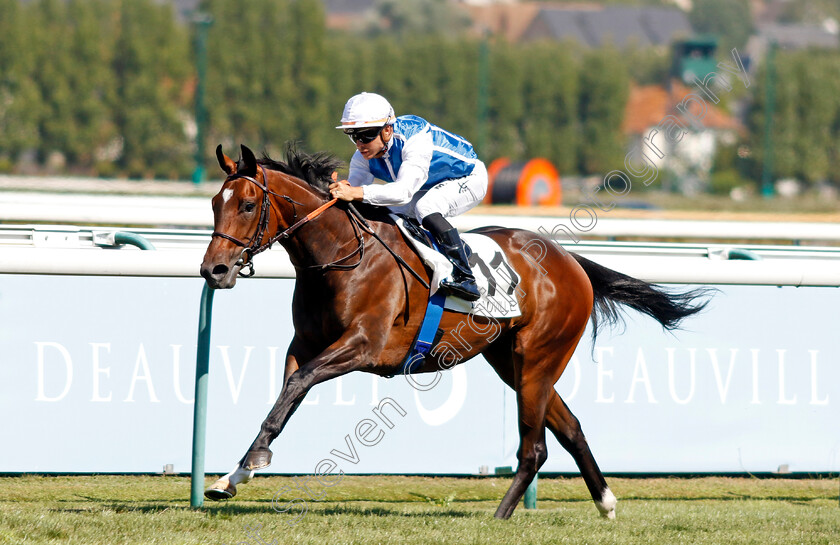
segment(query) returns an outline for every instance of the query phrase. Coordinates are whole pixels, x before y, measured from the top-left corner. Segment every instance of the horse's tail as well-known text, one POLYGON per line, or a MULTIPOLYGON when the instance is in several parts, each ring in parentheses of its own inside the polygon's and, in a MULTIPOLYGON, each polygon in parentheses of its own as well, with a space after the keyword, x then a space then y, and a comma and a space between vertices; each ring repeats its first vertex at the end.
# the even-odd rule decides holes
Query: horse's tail
POLYGON ((678 329, 682 320, 703 310, 708 303, 711 296, 716 290, 707 288, 700 288, 683 292, 668 292, 657 286, 615 271, 576 254, 570 253, 584 270, 589 278, 593 288, 594 299, 591 317, 593 324, 593 345, 597 333, 604 322, 609 325, 624 324, 618 304, 626 305, 655 319, 667 330, 678 329))

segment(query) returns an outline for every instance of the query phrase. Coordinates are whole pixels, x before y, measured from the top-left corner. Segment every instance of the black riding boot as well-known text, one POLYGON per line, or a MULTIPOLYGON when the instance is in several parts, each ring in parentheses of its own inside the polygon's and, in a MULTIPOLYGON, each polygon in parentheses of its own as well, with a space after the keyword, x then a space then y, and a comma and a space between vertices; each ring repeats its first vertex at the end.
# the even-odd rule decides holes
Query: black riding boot
POLYGON ((476 301, 481 297, 468 261, 464 245, 456 228, 451 228, 438 233, 433 233, 444 254, 453 265, 453 271, 451 277, 442 281, 441 286, 449 293, 468 301, 476 301))

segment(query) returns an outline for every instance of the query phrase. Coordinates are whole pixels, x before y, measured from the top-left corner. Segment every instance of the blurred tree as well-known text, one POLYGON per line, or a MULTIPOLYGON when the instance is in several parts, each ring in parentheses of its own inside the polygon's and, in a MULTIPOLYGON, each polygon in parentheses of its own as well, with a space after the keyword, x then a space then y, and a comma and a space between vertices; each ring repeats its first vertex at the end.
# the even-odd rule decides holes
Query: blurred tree
POLYGON ((699 33, 710 33, 720 37, 720 50, 727 51, 733 48, 743 49, 752 31, 752 18, 750 9, 749 0, 694 0, 692 10, 689 14, 689 20, 694 30, 699 33))
POLYGON ((840 86, 840 54, 835 53, 831 54, 825 54, 826 77, 823 83, 823 88, 831 86, 831 95, 834 99, 834 113, 833 118, 829 117, 830 127, 830 140, 827 146, 828 158, 828 172, 827 177, 829 181, 840 187, 840 145, 837 144, 840 142, 840 96, 836 91, 840 86))
POLYGON ((524 83, 525 111, 521 121, 525 157, 545 157, 552 161, 562 173, 577 172, 578 126, 577 112, 578 100, 578 69, 570 54, 565 51, 558 52, 556 45, 544 42, 529 46, 522 51, 525 66, 523 75, 524 83))
POLYGON ((295 80, 296 32, 289 1, 257 0, 249 2, 246 8, 229 0, 210 0, 203 3, 203 9, 213 17, 214 23, 210 30, 208 45, 209 64, 207 93, 211 131, 208 142, 214 147, 217 143, 223 144, 229 154, 236 157, 240 144, 245 144, 258 152, 264 149, 277 158, 285 140, 299 138, 299 95, 295 80))
POLYGON ((756 185, 744 175, 749 173, 749 164, 745 161, 746 157, 739 156, 739 150, 743 149, 743 143, 737 141, 730 144, 718 143, 712 163, 712 170, 709 181, 709 188, 712 193, 722 195, 730 195, 732 190, 739 187, 745 188, 756 185))
POLYGON ((621 129, 628 94, 629 78, 620 54, 611 47, 599 50, 593 50, 585 54, 582 63, 579 102, 581 137, 579 160, 580 172, 587 174, 605 174, 611 170, 624 168, 625 145, 624 136, 621 129))
POLYGON ((431 40, 427 37, 409 36, 403 40, 402 47, 404 54, 403 74, 405 87, 409 92, 410 110, 402 112, 421 116, 433 122, 437 119, 437 124, 445 124, 441 119, 442 95, 446 92, 446 85, 442 88, 436 75, 442 73, 442 66, 452 60, 441 56, 443 52, 443 47, 439 40, 431 40))
POLYGON ((502 41, 492 45, 490 55, 490 90, 488 99, 489 129, 486 158, 507 157, 514 159, 523 158, 525 146, 520 134, 520 124, 525 113, 525 103, 523 93, 523 63, 517 47, 502 41))
POLYGON ((123 0, 120 5, 119 17, 115 22, 118 27, 118 36, 112 69, 117 79, 117 90, 115 94, 114 119, 123 141, 123 149, 118 164, 130 177, 170 177, 187 178, 192 169, 190 159, 192 150, 184 131, 185 120, 189 118, 191 109, 190 98, 181 93, 190 71, 188 34, 175 21, 171 6, 158 4, 151 0, 123 0))
POLYGON ((36 149, 39 144, 39 122, 46 108, 44 103, 41 99, 39 87, 34 78, 43 43, 38 38, 40 34, 33 35, 37 19, 17 0, 0 0, 0 52, 0 171, 10 171, 22 152, 36 149))
POLYGON ((325 57, 327 64, 328 92, 328 114, 324 121, 328 130, 323 149, 331 150, 346 161, 355 149, 349 139, 339 130, 333 128, 339 125, 345 103, 352 96, 360 92, 373 90, 369 87, 373 73, 377 68, 374 63, 361 61, 373 57, 371 45, 367 42, 343 35, 327 37, 325 57))
POLYGON ((386 97, 391 103, 397 113, 401 115, 412 110, 413 94, 411 89, 407 86, 408 78, 408 64, 406 58, 406 48, 401 46, 401 42, 397 41, 390 37, 380 36, 369 42, 370 47, 365 49, 365 55, 357 60, 357 67, 364 69, 370 69, 370 73, 362 82, 363 88, 359 91, 369 91, 378 93, 386 97))
POLYGON ((291 5, 291 26, 286 31, 292 34, 292 76, 297 93, 292 106, 298 114, 297 132, 306 147, 310 149, 321 149, 328 140, 328 134, 334 130, 332 124, 328 121, 334 114, 330 111, 328 101, 329 94, 328 64, 325 58, 325 16, 321 0, 292 0, 291 5))
POLYGON ((779 21, 785 23, 800 23, 822 24, 827 18, 832 18, 836 21, 840 21, 840 3, 835 0, 789 0, 782 5, 782 11, 779 17, 779 21))
POLYGON ((673 6, 674 4, 673 0, 601 0, 597 3, 607 5, 632 6, 673 6))
POLYGON ((34 4, 35 16, 40 23, 30 30, 39 44, 37 64, 38 68, 32 75, 39 89, 42 103, 44 107, 39 122, 39 159, 45 160, 54 152, 58 153, 67 152, 76 138, 76 127, 73 121, 73 105, 75 98, 70 82, 71 74, 76 66, 76 62, 71 53, 72 28, 65 23, 69 17, 69 11, 67 3, 60 0, 42 0, 34 4))
POLYGON ((672 54, 669 49, 645 47, 643 48, 632 48, 623 52, 628 73, 631 79, 639 85, 661 85, 667 83, 671 74, 672 54))
POLYGON ((69 89, 73 96, 70 113, 73 130, 72 137, 66 144, 65 148, 70 163, 87 170, 91 169, 99 158, 108 159, 102 155, 117 136, 117 131, 108 105, 113 103, 116 83, 109 68, 112 64, 116 37, 109 23, 117 13, 112 3, 105 0, 69 0, 66 23, 71 29, 70 41, 67 46, 72 65, 66 75, 69 89))
POLYGON ((370 31, 382 33, 386 33, 391 36, 400 36, 408 34, 455 36, 469 27, 470 19, 467 14, 447 0, 415 0, 408 2, 400 0, 378 0, 376 7, 377 20, 371 24, 370 31))
MULTIPOLYGON (((775 113, 773 125, 773 146, 772 150, 775 179, 796 176, 799 164, 796 154, 796 145, 802 130, 797 102, 800 90, 800 83, 796 78, 796 68, 790 57, 781 54, 777 54, 775 101, 775 113)), ((764 100, 762 105, 766 107, 766 90, 761 93, 764 100)), ((759 76, 758 81, 765 82, 765 77, 763 73, 759 76)), ((762 129, 758 134, 763 134, 763 124, 762 129)))
MULTIPOLYGON (((103 169, 106 162, 114 160, 120 171, 131 176, 188 177, 193 165, 189 128, 192 121, 195 69, 189 38, 195 26, 177 21, 171 9, 153 0, 0 0, 0 130, 0 170, 28 149, 37 149, 42 160, 52 151, 60 151, 73 169, 103 169)), ((400 22, 402 30, 363 39, 347 34, 325 32, 323 9, 318 0, 252 0, 245 5, 231 0, 203 0, 201 8, 215 19, 208 39, 209 63, 206 99, 209 111, 208 163, 217 142, 236 156, 235 144, 243 143, 276 156, 285 140, 303 140, 307 150, 327 149, 348 157, 354 148, 335 128, 347 98, 364 90, 381 93, 391 101, 398 114, 418 114, 477 143, 480 138, 478 122, 480 43, 476 38, 450 36, 456 27, 436 23, 433 34, 421 35, 413 30, 424 26, 400 22)), ((642 82, 659 78, 661 58, 640 49, 621 59, 613 50, 586 52, 557 43, 523 44, 489 43, 486 147, 480 154, 488 162, 500 155, 520 160, 539 155, 553 160, 562 172, 601 173, 623 166, 623 136, 620 130, 630 71, 642 82)), ((413 3, 390 3, 394 21, 401 10, 424 12, 427 23, 440 17, 441 0, 424 0, 413 3)), ((822 85, 809 74, 810 95, 787 115, 814 116, 807 104, 829 105, 822 85)), ((809 179, 821 176, 839 162, 832 150, 808 161, 809 179)), ((818 119, 821 137, 810 144, 824 146, 826 130, 835 139, 838 132, 836 120, 818 119)), ((806 171, 802 163, 793 161, 792 171, 806 171)))
POLYGON ((460 39, 456 40, 436 40, 438 47, 435 53, 439 65, 432 78, 437 88, 437 105, 434 119, 430 120, 478 145, 478 93, 479 77, 478 73, 479 57, 479 46, 475 40, 460 39))
MULTIPOLYGON (((797 176, 799 163, 796 152, 798 140, 802 131, 797 103, 801 85, 796 79, 795 55, 779 51, 775 58, 775 111, 772 128, 772 149, 773 179, 797 176)), ((761 172, 766 156, 763 142, 767 111, 767 85, 757 85, 754 99, 748 119, 749 127, 749 141, 754 154, 754 170, 752 175, 757 181, 761 176, 761 172)), ((756 77, 756 81, 765 82, 767 66, 765 62, 756 77)))
POLYGON ((807 56, 799 54, 799 62, 794 63, 793 76, 799 81, 799 91, 796 103, 797 115, 799 122, 796 140, 794 144, 794 150, 799 163, 796 174, 804 181, 812 185, 829 177, 829 158, 830 150, 837 145, 836 135, 832 132, 838 116, 838 106, 837 91, 839 82, 835 64, 829 62, 828 58, 816 52, 808 52, 807 56))

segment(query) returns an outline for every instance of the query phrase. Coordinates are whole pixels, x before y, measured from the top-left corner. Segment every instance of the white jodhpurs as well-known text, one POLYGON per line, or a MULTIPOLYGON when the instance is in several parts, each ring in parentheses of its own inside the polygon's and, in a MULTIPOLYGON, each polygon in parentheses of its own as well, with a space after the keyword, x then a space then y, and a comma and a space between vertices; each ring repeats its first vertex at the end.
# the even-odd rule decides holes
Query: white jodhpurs
POLYGON ((484 200, 488 187, 488 177, 486 168, 483 162, 477 161, 473 172, 466 177, 444 181, 427 190, 419 191, 408 205, 397 207, 390 207, 393 211, 410 216, 413 215, 421 224, 424 217, 437 212, 446 217, 453 217, 461 214, 473 208, 484 200))

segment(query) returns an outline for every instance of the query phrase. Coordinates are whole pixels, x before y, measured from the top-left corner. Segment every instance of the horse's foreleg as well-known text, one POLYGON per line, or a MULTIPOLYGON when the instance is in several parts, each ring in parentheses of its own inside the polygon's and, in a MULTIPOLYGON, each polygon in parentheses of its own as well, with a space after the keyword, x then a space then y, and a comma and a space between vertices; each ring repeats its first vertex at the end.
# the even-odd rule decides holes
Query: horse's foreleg
MULTIPOLYGON (((237 485, 247 483, 253 477, 254 471, 250 469, 244 469, 238 464, 234 470, 220 478, 204 491, 205 497, 215 500, 222 500, 231 498, 237 494, 237 485)), ((299 369, 299 358, 304 354, 306 354, 305 349, 295 338, 287 351, 283 383, 284 389, 291 375, 299 369)))
POLYGON ((370 355, 359 348, 366 345, 361 338, 354 336, 345 336, 315 358, 303 365, 289 376, 275 404, 262 424, 260 431, 239 465, 246 470, 260 469, 270 465, 272 453, 269 449, 270 444, 281 432, 294 412, 303 400, 307 392, 314 386, 329 379, 341 376, 359 368, 365 362, 370 360, 370 355))
POLYGON ((556 391, 550 403, 546 418, 546 424, 561 444, 573 457, 578 467, 597 508, 603 517, 614 520, 617 500, 609 488, 591 452, 578 420, 570 411, 556 391))

